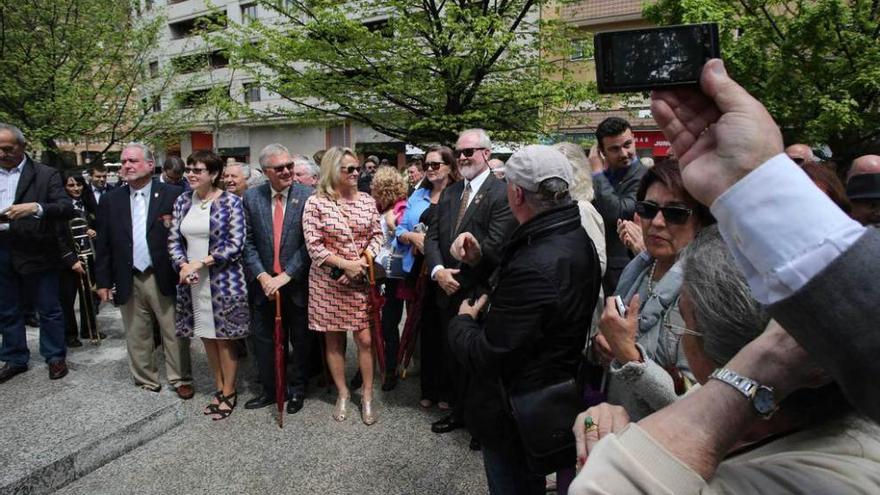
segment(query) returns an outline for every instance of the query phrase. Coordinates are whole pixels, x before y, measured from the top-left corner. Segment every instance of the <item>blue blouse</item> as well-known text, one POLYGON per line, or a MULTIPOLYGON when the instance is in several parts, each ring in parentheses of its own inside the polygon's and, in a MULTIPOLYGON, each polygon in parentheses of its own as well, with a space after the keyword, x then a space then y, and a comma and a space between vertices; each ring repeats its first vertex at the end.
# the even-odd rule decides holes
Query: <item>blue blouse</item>
POLYGON ((408 273, 412 270, 415 258, 412 252, 412 246, 398 241, 401 235, 411 231, 419 223, 419 219, 423 213, 430 205, 431 190, 426 188, 417 188, 408 199, 405 212, 401 221, 397 226, 395 230, 395 250, 404 255, 403 266, 404 270, 408 273))

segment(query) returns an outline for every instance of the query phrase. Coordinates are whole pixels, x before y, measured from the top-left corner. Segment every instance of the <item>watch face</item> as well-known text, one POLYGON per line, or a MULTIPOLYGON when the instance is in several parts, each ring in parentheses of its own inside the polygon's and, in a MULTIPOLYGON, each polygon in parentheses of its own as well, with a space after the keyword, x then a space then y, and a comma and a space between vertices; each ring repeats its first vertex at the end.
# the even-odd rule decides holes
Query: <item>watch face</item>
POLYGON ((771 414, 776 408, 773 391, 767 387, 761 386, 755 391, 753 402, 754 406, 758 413, 765 416, 771 414))

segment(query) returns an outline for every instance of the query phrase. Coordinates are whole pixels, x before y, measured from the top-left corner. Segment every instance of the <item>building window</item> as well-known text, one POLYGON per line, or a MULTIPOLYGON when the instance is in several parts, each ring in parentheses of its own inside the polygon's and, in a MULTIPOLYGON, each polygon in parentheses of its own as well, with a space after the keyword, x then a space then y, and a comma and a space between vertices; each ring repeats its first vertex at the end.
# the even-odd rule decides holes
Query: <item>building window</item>
POLYGON ((159 76, 159 65, 158 61, 153 61, 149 63, 149 75, 151 78, 155 78, 159 76))
POLYGON ((242 22, 248 22, 253 21, 257 19, 257 4, 245 4, 247 5, 241 5, 242 22))
POLYGON ((589 45, 590 41, 586 39, 577 39, 571 41, 571 49, 570 60, 574 61, 587 60, 592 59, 592 51, 589 45))
POLYGON ((261 97, 260 86, 255 83, 245 83, 243 87, 244 93, 244 101, 247 103, 252 103, 261 101, 261 97))

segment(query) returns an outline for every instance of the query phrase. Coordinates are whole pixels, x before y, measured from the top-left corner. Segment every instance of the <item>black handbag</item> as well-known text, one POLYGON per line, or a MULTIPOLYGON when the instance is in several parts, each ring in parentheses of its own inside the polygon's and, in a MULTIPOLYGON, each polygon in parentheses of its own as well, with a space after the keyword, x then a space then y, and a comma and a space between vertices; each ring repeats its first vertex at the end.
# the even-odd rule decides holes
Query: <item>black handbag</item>
POLYGON ((575 380, 571 379, 531 391, 509 396, 509 402, 513 419, 517 425, 519 434, 526 456, 527 465, 534 474, 546 475, 567 468, 574 467, 576 462, 575 439, 572 430, 573 422, 582 409, 582 405, 575 380))

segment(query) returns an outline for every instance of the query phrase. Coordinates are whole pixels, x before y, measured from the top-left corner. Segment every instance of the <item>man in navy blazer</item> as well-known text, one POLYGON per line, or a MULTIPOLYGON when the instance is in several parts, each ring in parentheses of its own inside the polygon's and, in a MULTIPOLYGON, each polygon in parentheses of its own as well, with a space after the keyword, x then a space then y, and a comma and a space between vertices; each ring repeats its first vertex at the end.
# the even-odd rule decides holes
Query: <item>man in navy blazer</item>
POLYGON ((77 260, 67 248, 62 268, 62 248, 66 248, 66 222, 73 214, 73 206, 63 188, 58 170, 35 162, 25 154, 26 141, 21 131, 14 126, 0 123, 0 302, 0 330, 2 337, 0 360, 5 363, 0 369, 0 384, 27 370, 29 358, 24 320, 19 301, 25 293, 30 297, 40 314, 40 351, 48 364, 50 378, 57 379, 67 375, 64 322, 59 296, 59 269, 77 268, 77 260))
POLYGON ((303 210, 306 200, 313 192, 312 188, 293 182, 294 161, 288 150, 280 144, 270 144, 261 151, 259 161, 268 181, 257 187, 248 189, 244 194, 243 199, 248 227, 244 253, 247 271, 258 281, 262 290, 256 293, 254 309, 255 323, 254 345, 263 393, 244 404, 247 409, 256 409, 275 403, 275 391, 273 338, 276 307, 274 297, 281 297, 283 326, 289 337, 285 343, 285 356, 288 344, 293 346, 293 379, 288 388, 289 399, 286 412, 297 413, 303 405, 308 377, 308 359, 314 336, 308 332, 307 303, 308 290, 307 286, 310 258, 306 250, 301 223, 303 210), (275 215, 281 225, 277 260, 275 250, 275 215))
POLYGON ((100 202, 97 219, 96 256, 96 278, 98 294, 102 301, 110 300, 111 287, 117 288, 113 303, 120 306, 125 330, 131 370, 136 384, 145 389, 158 392, 161 388, 157 366, 154 360, 153 322, 158 321, 164 350, 166 373, 169 382, 181 398, 188 399, 193 396, 189 343, 189 339, 175 337, 174 310, 175 288, 178 277, 171 263, 168 248, 168 233, 172 218, 173 204, 182 191, 181 187, 162 183, 153 177, 153 156, 148 147, 138 143, 131 143, 124 148, 121 157, 121 176, 128 183, 107 193, 100 202))

